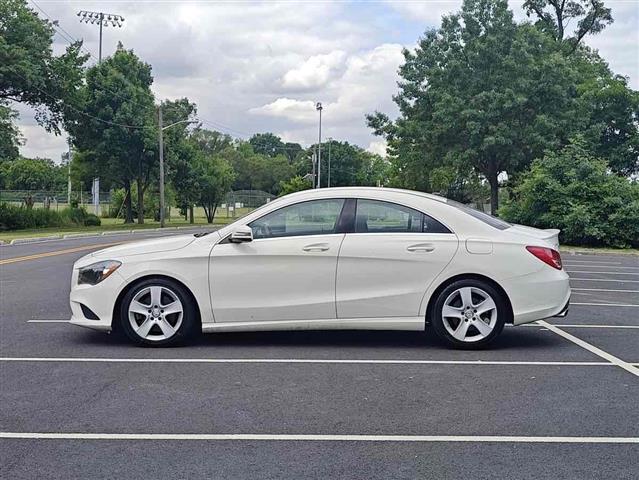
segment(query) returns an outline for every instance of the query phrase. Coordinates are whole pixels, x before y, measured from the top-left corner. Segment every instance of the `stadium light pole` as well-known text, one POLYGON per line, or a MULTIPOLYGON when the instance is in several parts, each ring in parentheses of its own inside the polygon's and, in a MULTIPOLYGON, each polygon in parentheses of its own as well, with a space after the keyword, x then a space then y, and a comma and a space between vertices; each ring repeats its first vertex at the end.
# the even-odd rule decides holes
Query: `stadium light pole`
POLYGON ((178 124, 184 124, 199 123, 195 120, 183 120, 164 126, 163 125, 162 109, 160 105, 158 108, 159 154, 159 175, 160 177, 159 182, 160 204, 160 227, 165 228, 165 191, 164 187, 165 183, 164 166, 164 158, 163 131, 178 124))
POLYGON ((120 15, 100 12, 81 10, 77 13, 81 23, 99 24, 99 54, 98 63, 101 63, 102 53, 102 34, 103 26, 105 27, 109 26, 121 28, 124 21, 124 17, 120 15))
POLYGON ((321 102, 316 102, 316 110, 319 111, 319 141, 318 145, 317 166, 317 188, 321 188, 321 150, 322 136, 321 132, 322 128, 322 113, 323 107, 321 102))

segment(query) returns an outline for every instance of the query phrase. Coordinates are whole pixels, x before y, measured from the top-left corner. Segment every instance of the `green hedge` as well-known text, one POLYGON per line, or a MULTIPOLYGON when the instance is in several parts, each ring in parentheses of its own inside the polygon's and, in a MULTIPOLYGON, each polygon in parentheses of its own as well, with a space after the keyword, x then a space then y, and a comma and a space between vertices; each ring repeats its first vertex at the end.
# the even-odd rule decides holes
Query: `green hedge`
POLYGON ((534 161, 529 172, 523 177, 523 181, 513 190, 511 199, 499 210, 500 216, 509 221, 540 228, 561 228, 560 241, 567 244, 587 246, 624 247, 639 247, 639 183, 611 172, 605 160, 593 157, 578 138, 558 152, 548 152, 543 159, 534 161))
POLYGON ((6 203, 0 203, 0 231, 54 227, 94 226, 98 226, 102 223, 97 216, 89 213, 84 208, 68 208, 58 211, 48 209, 19 207, 6 203))

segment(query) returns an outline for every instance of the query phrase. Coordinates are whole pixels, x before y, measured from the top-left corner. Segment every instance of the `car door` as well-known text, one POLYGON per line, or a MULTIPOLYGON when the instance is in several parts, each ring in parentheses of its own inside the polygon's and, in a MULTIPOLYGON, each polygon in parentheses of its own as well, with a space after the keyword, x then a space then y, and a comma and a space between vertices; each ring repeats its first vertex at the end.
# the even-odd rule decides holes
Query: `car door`
POLYGON ((336 282, 337 318, 414 317, 418 315, 422 299, 429 285, 451 260, 458 246, 457 236, 438 221, 417 210, 393 203, 375 200, 357 199, 354 232, 347 233, 340 249, 336 282))
POLYGON ((233 243, 222 241, 213 248, 210 259, 210 284, 212 305, 216 323, 297 320, 334 319, 336 315, 335 300, 335 279, 338 253, 344 234, 338 232, 338 220, 344 204, 344 199, 323 199, 292 204, 271 212, 248 224, 253 232, 253 240, 245 243, 233 243))

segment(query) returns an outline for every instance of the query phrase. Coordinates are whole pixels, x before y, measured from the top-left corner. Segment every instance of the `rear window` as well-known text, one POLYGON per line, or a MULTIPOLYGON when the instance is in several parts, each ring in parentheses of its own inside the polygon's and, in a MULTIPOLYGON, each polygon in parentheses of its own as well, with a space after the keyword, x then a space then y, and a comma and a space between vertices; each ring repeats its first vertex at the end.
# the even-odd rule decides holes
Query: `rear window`
POLYGON ((504 230, 510 228, 512 225, 498 218, 465 205, 455 201, 447 200, 447 203, 455 207, 473 217, 491 226, 500 230, 504 230))

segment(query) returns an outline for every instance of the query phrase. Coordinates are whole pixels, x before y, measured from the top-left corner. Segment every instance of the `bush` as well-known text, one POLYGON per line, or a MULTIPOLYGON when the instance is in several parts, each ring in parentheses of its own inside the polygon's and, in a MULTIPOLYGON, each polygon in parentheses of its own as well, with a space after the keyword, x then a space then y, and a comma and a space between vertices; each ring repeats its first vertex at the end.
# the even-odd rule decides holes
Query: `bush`
POLYGON ((611 173, 605 160, 593 157, 586 149, 581 139, 576 139, 559 152, 548 152, 543 159, 534 161, 528 174, 523 176, 523 181, 512 191, 512 198, 498 211, 505 220, 541 228, 558 228, 562 230, 560 237, 562 242, 575 245, 621 247, 639 247, 639 184, 621 176, 611 173))
POLYGON ((59 212, 54 210, 46 209, 29 209, 22 206, 17 206, 6 203, 0 203, 0 231, 24 229, 31 229, 48 227, 99 226, 101 223, 98 217, 81 208, 68 208, 59 212))

